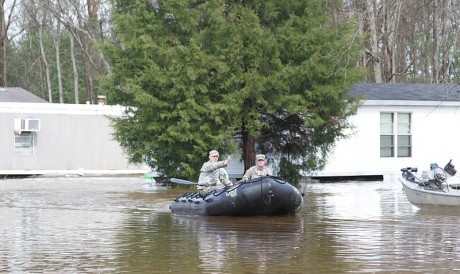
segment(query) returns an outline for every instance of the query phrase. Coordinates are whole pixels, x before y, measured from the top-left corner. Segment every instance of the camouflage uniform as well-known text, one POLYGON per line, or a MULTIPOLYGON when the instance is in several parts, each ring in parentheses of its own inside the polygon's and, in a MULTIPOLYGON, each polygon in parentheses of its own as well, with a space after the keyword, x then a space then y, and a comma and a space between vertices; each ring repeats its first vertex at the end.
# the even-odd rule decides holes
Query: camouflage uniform
POLYGON ((232 183, 229 178, 227 171, 223 168, 220 168, 218 169, 219 173, 219 180, 217 184, 217 188, 223 188, 223 187, 232 185, 232 183))
MULTIPOLYGON (((241 182, 256 178, 262 177, 263 176, 272 175, 272 170, 264 165, 260 171, 259 168, 256 164, 255 166, 250 167, 245 173, 240 181, 241 182)), ((261 154, 257 154, 259 155, 256 155, 256 161, 262 160, 265 161, 265 155, 261 154)))
MULTIPOLYGON (((228 185, 232 183, 228 180, 228 176, 225 170, 221 171, 222 168, 227 166, 229 159, 215 162, 211 161, 204 163, 200 171, 200 175, 198 181, 198 185, 197 189, 201 196, 204 197, 211 193, 215 189, 216 189, 219 182, 225 185, 228 185)), ((214 152, 216 153, 218 151, 210 151, 210 157, 214 152)))
POLYGON ((241 181, 244 181, 252 179, 261 177, 263 176, 272 175, 272 170, 269 168, 264 166, 262 170, 260 170, 256 167, 258 166, 253 166, 247 170, 244 175, 241 181))

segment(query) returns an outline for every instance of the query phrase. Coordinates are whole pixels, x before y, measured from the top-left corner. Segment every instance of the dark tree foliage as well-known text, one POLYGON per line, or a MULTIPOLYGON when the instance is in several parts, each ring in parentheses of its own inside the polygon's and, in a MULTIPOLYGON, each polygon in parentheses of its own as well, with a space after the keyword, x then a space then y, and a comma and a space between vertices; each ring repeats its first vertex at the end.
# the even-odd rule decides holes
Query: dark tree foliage
POLYGON ((234 152, 235 146, 240 147, 246 168, 254 164, 255 153, 263 152, 275 160, 283 157, 300 171, 311 171, 322 167, 335 142, 349 126, 346 121, 355 111, 356 104, 346 96, 348 88, 361 79, 361 74, 354 68, 358 50, 348 25, 336 25, 330 20, 333 9, 339 6, 340 1, 309 0, 219 1, 174 0, 168 1, 114 0, 114 20, 119 46, 106 46, 106 52, 111 59, 113 73, 108 85, 110 101, 132 106, 125 117, 116 121, 116 138, 126 150, 134 162, 144 161, 168 175, 195 179, 209 149, 217 149, 223 153, 234 152))

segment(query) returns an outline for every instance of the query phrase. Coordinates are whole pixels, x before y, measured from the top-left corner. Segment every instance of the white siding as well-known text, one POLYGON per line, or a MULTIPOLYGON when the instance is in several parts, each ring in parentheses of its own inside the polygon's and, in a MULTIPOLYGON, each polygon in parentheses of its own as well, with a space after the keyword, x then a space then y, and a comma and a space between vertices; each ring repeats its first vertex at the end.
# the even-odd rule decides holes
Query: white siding
POLYGON ((402 167, 417 167, 421 169, 428 169, 431 162, 443 167, 452 158, 454 165, 460 165, 460 148, 459 144, 460 134, 460 104, 443 102, 426 102, 420 103, 408 101, 368 101, 361 107, 356 115, 350 119, 355 128, 355 134, 349 138, 339 141, 324 170, 311 174, 317 176, 343 176, 366 175, 382 175, 399 174, 402 167), (412 113, 412 157, 400 158, 396 157, 386 158, 380 158, 380 112, 399 112, 412 113))
POLYGON ((123 108, 118 106, 90 105, 52 104, 19 103, 0 103, 0 123, 2 127, 0 134, 1 141, 0 146, 0 174, 34 174, 57 173, 141 173, 147 171, 146 167, 142 166, 129 164, 127 158, 118 143, 112 139, 113 129, 110 124, 108 116, 118 116, 123 114, 123 108), (39 118, 41 126, 40 131, 35 133, 35 146, 34 155, 14 155, 14 130, 13 125, 14 118, 22 118, 20 117, 39 118))

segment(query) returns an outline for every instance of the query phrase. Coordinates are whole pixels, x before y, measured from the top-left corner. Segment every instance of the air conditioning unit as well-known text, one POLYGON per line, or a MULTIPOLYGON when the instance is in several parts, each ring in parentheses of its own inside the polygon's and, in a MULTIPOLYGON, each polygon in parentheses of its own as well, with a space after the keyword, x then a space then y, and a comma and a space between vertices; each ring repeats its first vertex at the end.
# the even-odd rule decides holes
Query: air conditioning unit
POLYGON ((36 132, 40 131, 40 119, 32 118, 15 118, 14 121, 14 131, 21 131, 36 132))

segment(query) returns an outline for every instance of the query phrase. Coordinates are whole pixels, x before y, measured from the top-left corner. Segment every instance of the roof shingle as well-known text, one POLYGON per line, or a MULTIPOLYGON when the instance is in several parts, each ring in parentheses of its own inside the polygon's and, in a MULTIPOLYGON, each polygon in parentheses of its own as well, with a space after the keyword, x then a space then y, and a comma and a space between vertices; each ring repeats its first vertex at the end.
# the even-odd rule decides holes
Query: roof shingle
POLYGON ((355 86, 350 90, 351 97, 364 96, 366 100, 401 100, 424 101, 460 101, 460 85, 456 84, 424 84, 402 83, 362 83, 355 86))
POLYGON ((0 87, 0 102, 12 102, 33 103, 48 103, 47 101, 21 88, 15 87, 10 87, 6 88, 2 87, 1 89, 0 87))

